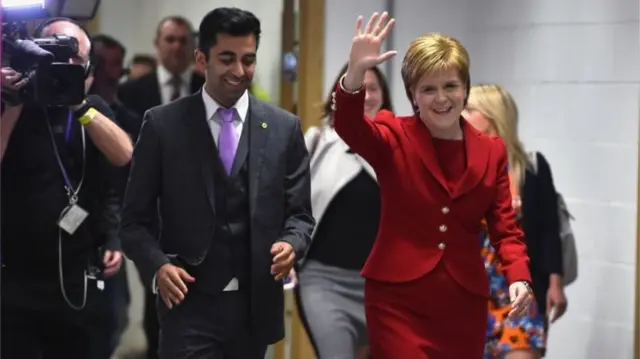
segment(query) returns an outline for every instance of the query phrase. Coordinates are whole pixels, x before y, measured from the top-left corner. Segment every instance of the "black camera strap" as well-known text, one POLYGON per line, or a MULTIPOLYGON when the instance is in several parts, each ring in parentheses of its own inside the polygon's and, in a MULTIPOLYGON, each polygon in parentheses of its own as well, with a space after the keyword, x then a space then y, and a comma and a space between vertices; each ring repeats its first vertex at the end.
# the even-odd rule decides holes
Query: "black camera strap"
MULTIPOLYGON (((69 175, 62 161, 51 124, 47 115, 45 116, 55 156, 65 183, 64 187, 69 200, 68 204, 62 211, 60 215, 60 219, 64 218, 76 205, 78 201, 78 196, 85 178, 86 160, 86 135, 84 127, 81 125, 82 147, 82 164, 81 177, 76 188, 74 188, 69 175)), ((59 225, 58 232, 58 267, 60 288, 65 301, 73 310, 82 310, 86 306, 87 294, 88 274, 86 270, 83 274, 84 285, 83 288, 83 297, 80 305, 73 304, 67 295, 64 283, 64 279, 62 253, 62 233, 63 229, 59 225)), ((73 112, 69 110, 65 135, 67 145, 70 141, 70 135, 74 116, 73 112)))

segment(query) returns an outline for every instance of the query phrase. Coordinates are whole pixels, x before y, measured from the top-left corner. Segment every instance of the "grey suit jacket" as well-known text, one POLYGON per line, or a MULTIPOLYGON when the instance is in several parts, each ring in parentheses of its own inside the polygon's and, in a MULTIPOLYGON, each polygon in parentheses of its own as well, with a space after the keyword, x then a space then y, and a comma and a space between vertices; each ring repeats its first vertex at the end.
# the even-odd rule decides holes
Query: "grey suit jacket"
MULTIPOLYGON (((151 285, 152 278, 158 269, 169 261, 168 255, 174 255, 190 265, 197 265, 204 260, 214 235, 215 210, 214 201, 214 185, 215 143, 208 126, 201 94, 199 92, 168 104, 152 108, 146 112, 140 135, 134 151, 130 176, 125 196, 121 218, 120 236, 125 254, 134 261, 147 285, 151 285)), ((299 260, 305 255, 315 223, 311 213, 309 160, 298 118, 283 110, 250 96, 249 113, 245 126, 249 126, 248 159, 251 259, 252 316, 255 320, 258 339, 274 342, 283 338, 283 304, 282 284, 274 281, 270 271, 272 260, 270 249, 275 241, 285 241, 292 245, 299 260)))

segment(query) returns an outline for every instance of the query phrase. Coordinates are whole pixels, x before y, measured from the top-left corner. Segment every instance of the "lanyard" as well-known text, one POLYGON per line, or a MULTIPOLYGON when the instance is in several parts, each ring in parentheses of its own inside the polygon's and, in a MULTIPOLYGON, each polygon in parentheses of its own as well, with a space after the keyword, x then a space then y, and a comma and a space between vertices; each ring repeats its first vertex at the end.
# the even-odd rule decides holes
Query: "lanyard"
MULTIPOLYGON (((76 188, 73 187, 68 174, 64 166, 56 143, 54 134, 48 117, 44 117, 49 131, 54 152, 56 159, 65 182, 65 190, 69 200, 69 204, 61 213, 61 218, 76 205, 79 193, 85 178, 86 156, 86 136, 84 127, 81 125, 82 151, 82 170, 81 178, 76 188)), ((62 229, 58 227, 58 263, 59 281, 62 294, 65 300, 70 307, 75 310, 81 310, 85 307, 87 298, 87 280, 88 278, 86 270, 83 276, 84 278, 83 296, 82 303, 79 305, 72 303, 67 296, 64 284, 64 278, 62 260, 62 229)), ((65 134, 65 142, 68 146, 70 142, 70 136, 74 118, 73 114, 70 110, 69 112, 65 134)))
POLYGON ((68 145, 69 144, 72 130, 73 125, 73 121, 74 117, 72 111, 69 111, 67 119, 65 135, 65 141, 68 145))
MULTIPOLYGON (((46 121, 51 139, 54 152, 57 161, 62 175, 65 182, 65 190, 69 199, 69 206, 72 206, 76 204, 78 200, 78 196, 84 180, 86 163, 86 140, 85 129, 81 125, 82 147, 82 171, 81 178, 76 188, 74 188, 70 180, 70 178, 63 164, 55 141, 55 137, 50 123, 47 117, 46 121)), ((69 111, 65 136, 66 143, 69 143, 71 130, 73 122, 73 113, 69 111)))

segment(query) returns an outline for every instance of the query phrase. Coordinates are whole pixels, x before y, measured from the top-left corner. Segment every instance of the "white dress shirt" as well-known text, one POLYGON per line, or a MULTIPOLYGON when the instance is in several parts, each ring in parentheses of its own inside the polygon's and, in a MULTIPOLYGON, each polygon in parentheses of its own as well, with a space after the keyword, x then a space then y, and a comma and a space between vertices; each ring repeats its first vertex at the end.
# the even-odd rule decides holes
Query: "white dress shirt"
MULTIPOLYGON (((222 121, 217 111, 221 106, 209 95, 204 87, 201 92, 203 101, 205 106, 206 116, 212 135, 217 147, 222 121)), ((236 109, 233 122, 238 138, 240 138, 244 123, 247 117, 249 108, 249 95, 247 90, 244 93, 232 108, 236 109)))
MULTIPOLYGON (((161 98, 162 104, 166 104, 170 102, 174 91, 174 87, 172 82, 174 75, 169 72, 163 65, 159 65, 156 72, 160 89, 161 98)), ((189 68, 184 72, 180 75, 181 80, 180 93, 180 98, 186 96, 190 94, 190 89, 193 72, 193 68, 189 68)))
MULTIPOLYGON (((208 93, 204 87, 203 87, 201 92, 208 124, 217 147, 218 144, 221 125, 221 118, 217 111, 221 107, 208 93)), ((239 139, 241 135, 244 123, 247 117, 249 108, 249 94, 246 90, 240 98, 232 108, 236 108, 236 112, 234 115, 234 126, 239 139)), ((236 278, 233 278, 222 291, 233 291, 238 290, 239 284, 236 278)), ((152 282, 152 290, 154 294, 157 294, 156 276, 154 275, 152 282)))

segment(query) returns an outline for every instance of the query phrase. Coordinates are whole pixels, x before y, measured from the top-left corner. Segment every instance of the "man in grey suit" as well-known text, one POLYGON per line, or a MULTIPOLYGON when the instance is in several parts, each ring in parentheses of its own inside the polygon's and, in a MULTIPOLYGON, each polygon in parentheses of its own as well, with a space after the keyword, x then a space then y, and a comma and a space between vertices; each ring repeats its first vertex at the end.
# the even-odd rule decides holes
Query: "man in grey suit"
POLYGON ((314 225, 310 203, 309 157, 298 120, 295 116, 250 96, 248 90, 253 76, 260 33, 260 22, 252 13, 234 8, 218 8, 207 14, 201 22, 196 60, 206 68, 206 83, 202 91, 146 112, 143 127, 136 147, 122 213, 120 235, 126 255, 135 262, 145 282, 158 293, 158 315, 160 323, 159 358, 164 359, 263 359, 268 345, 284 337, 282 280, 306 251, 314 225))

